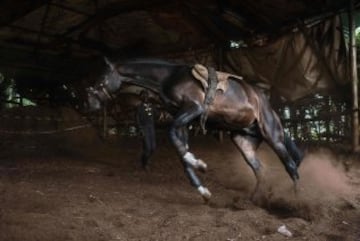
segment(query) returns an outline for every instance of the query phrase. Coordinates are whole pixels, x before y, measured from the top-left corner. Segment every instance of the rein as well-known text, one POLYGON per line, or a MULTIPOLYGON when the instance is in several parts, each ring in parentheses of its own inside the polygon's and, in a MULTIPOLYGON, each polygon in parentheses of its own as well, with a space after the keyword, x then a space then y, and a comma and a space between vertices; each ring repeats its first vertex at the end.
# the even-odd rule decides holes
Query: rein
POLYGON ((124 83, 130 83, 140 87, 147 88, 152 91, 156 93, 159 92, 160 86, 160 84, 152 79, 150 78, 135 74, 125 74, 119 73, 119 75, 129 78, 130 80, 124 81, 124 83))

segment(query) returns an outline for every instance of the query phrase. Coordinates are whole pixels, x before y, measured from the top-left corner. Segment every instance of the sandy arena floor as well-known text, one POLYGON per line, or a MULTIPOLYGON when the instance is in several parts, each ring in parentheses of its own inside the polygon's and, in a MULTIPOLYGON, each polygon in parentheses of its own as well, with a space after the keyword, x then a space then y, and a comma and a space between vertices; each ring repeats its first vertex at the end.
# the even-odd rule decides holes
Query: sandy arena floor
POLYGON ((7 241, 116 241, 175 241, 179 240, 210 241, 264 240, 269 241, 294 240, 327 241, 360 241, 360 160, 354 156, 336 155, 326 149, 320 149, 308 153, 300 170, 300 192, 297 197, 293 195, 291 183, 279 161, 266 146, 262 145, 258 153, 263 162, 266 184, 265 199, 256 205, 248 200, 254 185, 254 177, 238 152, 227 139, 221 144, 215 138, 201 136, 192 138, 190 145, 194 153, 208 163, 209 169, 207 173, 199 175, 213 193, 213 200, 206 206, 196 191, 189 184, 173 148, 169 145, 166 137, 158 137, 159 147, 153 159, 150 172, 140 170, 138 160, 140 149, 140 140, 136 138, 113 140, 106 144, 97 139, 94 130, 88 129, 68 134, 63 134, 55 137, 47 135, 29 136, 2 136, 0 155, 0 241, 7 241), (285 224, 294 236, 290 239, 277 232, 278 227, 285 224))

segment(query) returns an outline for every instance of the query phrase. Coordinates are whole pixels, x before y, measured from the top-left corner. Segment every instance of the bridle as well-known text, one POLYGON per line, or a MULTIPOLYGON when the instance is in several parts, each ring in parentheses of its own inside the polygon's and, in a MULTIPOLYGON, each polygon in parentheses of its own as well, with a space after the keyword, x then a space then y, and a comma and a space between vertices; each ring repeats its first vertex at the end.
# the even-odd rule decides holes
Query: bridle
POLYGON ((87 89, 88 95, 92 95, 96 97, 101 102, 110 100, 114 99, 114 98, 113 94, 109 91, 107 87, 104 83, 100 83, 97 87, 90 87, 87 89))
MULTIPOLYGON (((107 87, 108 80, 105 80, 104 84, 103 82, 99 84, 95 87, 91 87, 87 88, 88 95, 92 95, 102 102, 111 100, 115 98, 114 96, 109 89, 108 85, 107 87)), ((111 71, 115 71, 117 70, 113 70, 111 71)))
MULTIPOLYGON (((99 84, 95 87, 91 87, 87 88, 87 91, 88 95, 91 95, 98 99, 100 102, 109 101, 115 99, 115 98, 114 94, 110 90, 107 84, 109 80, 104 80, 106 81, 99 84)), ((120 73, 111 65, 110 67, 112 71, 112 72, 109 73, 109 75, 114 74, 114 70, 115 74, 124 78, 132 79, 136 82, 142 82, 146 80, 151 83, 153 80, 147 78, 140 75, 120 73)), ((125 79, 121 81, 125 82, 125 79)), ((149 87, 149 89, 154 89, 150 87, 149 87)), ((154 83, 155 87, 156 83, 154 83)))

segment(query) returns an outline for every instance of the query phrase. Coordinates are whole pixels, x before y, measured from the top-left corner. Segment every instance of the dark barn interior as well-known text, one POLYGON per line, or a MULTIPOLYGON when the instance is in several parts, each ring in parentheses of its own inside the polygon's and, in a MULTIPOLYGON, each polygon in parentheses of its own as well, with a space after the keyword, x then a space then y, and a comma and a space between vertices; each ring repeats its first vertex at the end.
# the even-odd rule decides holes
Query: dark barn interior
POLYGON ((0 135, 2 148, 0 154, 0 241, 115 240, 133 241, 138 240, 229 240, 306 240, 317 241, 340 240, 345 241, 360 240, 359 106, 358 102, 357 51, 360 41, 357 29, 360 25, 359 11, 360 2, 356 0, 278 0, 268 1, 232 0, 154 1, 132 0, 5 0, 0 2, 0 135), (135 113, 143 87, 124 85, 113 100, 100 111, 84 114, 81 109, 86 97, 85 89, 97 83, 106 68, 104 57, 116 62, 137 58, 154 58, 192 65, 197 63, 240 76, 264 92, 281 120, 285 132, 306 154, 300 170, 299 192, 295 195, 280 160, 266 144, 261 144, 257 153, 262 162, 264 181, 263 196, 254 202, 250 197, 255 184, 253 173, 224 131, 212 130, 202 134, 197 121, 189 126, 191 151, 208 163, 208 171, 198 175, 212 191, 213 197, 206 205, 189 184, 175 150, 169 141, 167 131, 173 119, 155 93, 150 93, 151 100, 159 112, 156 121, 156 135, 157 147, 148 171, 142 170, 139 160, 142 146, 142 136, 137 126, 135 113), (289 234, 280 229, 284 224, 289 234))

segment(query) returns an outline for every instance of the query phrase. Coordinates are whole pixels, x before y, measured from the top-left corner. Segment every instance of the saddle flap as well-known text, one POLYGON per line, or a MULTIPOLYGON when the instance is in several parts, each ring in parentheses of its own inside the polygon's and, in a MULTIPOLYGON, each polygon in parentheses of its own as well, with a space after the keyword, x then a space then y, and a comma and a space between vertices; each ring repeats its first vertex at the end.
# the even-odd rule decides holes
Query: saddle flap
POLYGON ((200 64, 195 64, 191 71, 193 76, 198 80, 199 80, 202 85, 204 90, 207 90, 209 86, 208 83, 208 69, 204 66, 200 64))
MULTIPOLYGON (((199 80, 202 85, 204 90, 206 91, 209 87, 208 80, 209 76, 208 69, 203 65, 199 64, 195 64, 191 71, 193 76, 198 80, 199 80)), ((240 76, 235 75, 224 72, 216 71, 218 82, 216 88, 216 90, 220 90, 224 93, 228 88, 228 79, 230 78, 239 79, 237 80, 242 80, 244 79, 240 76)))

